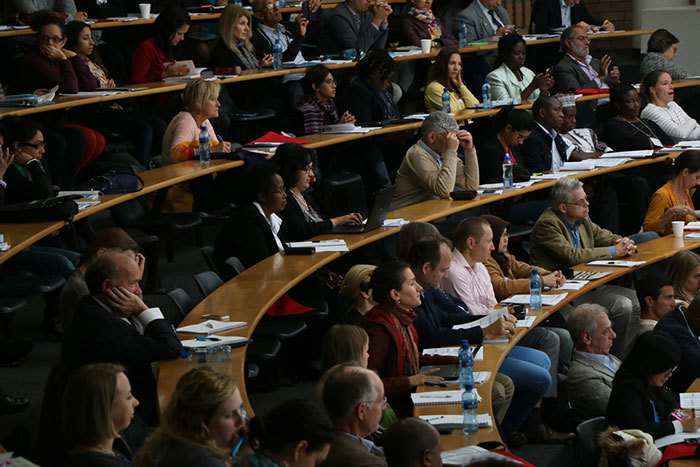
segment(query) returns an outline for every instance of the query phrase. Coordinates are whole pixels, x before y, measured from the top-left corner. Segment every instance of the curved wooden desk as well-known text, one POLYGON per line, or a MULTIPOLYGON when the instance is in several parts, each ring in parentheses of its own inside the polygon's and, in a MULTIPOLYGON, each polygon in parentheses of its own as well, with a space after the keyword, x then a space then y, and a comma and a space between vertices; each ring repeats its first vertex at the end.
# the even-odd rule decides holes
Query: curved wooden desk
MULTIPOLYGON (((232 334, 251 337, 255 327, 266 311, 277 299, 306 277, 342 254, 336 253, 319 253, 308 256, 288 256, 280 252, 262 261, 219 288, 196 306, 183 321, 182 325, 199 323, 203 314, 212 313, 226 313, 234 320, 247 321, 248 327, 231 332, 232 334)), ((554 185, 555 181, 544 181, 525 188, 510 191, 498 196, 478 197, 472 201, 433 200, 392 211, 387 217, 427 222, 478 206, 530 192, 548 188, 554 185)), ((165 407, 176 382, 192 365, 186 360, 162 361, 158 382, 158 390, 161 407, 165 407)), ((399 228, 382 228, 364 234, 344 236, 350 251, 398 232, 399 228)), ((620 166, 592 171, 575 175, 576 178, 583 178, 659 162, 666 157, 632 161, 620 166)), ((232 357, 239 365, 232 374, 242 376, 246 347, 232 348, 232 357)), ((252 410, 243 383, 244 379, 239 379, 240 388, 246 410, 252 410)), ((337 235, 322 235, 315 239, 339 238, 337 235)), ((225 366, 231 368, 232 363, 225 366)))

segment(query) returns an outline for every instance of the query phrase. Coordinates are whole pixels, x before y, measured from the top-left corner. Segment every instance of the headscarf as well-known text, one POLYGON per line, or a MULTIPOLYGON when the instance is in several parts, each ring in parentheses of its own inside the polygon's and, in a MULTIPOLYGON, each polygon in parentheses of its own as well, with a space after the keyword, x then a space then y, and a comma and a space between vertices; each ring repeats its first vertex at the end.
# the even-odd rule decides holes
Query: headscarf
POLYGON ((414 7, 411 7, 408 12, 408 16, 416 19, 426 24, 431 36, 431 40, 436 40, 440 38, 442 34, 440 26, 431 10, 421 10, 414 7))
POLYGON ((497 263, 507 278, 510 277, 511 268, 506 255, 498 252, 498 247, 503 233, 510 228, 510 223, 505 221, 499 217, 491 215, 482 215, 481 217, 489 223, 493 233, 493 237, 492 241, 495 249, 491 253, 491 255, 497 263))

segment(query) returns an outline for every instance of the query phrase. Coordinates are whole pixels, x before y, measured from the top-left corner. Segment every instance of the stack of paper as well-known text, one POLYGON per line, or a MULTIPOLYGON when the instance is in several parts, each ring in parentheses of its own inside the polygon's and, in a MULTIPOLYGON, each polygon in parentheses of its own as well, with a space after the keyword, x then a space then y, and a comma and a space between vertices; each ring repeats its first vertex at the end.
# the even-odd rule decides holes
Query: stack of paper
MULTIPOLYGON (((432 355, 451 356, 458 357, 458 354, 460 347, 456 346, 454 347, 450 347, 430 348, 424 349, 422 353, 424 355, 432 355)), ((474 356, 474 360, 483 360, 484 356, 484 350, 482 346, 474 356)))
MULTIPOLYGON (((418 393, 412 393, 411 398, 414 405, 430 405, 453 404, 461 404, 463 390, 434 391, 430 391, 418 393)), ((481 402, 482 398, 477 392, 477 401, 481 402)), ((474 389, 475 392, 478 390, 474 389)))
MULTIPOLYGON (((567 293, 563 293, 559 294, 541 294, 542 302, 542 306, 553 306, 559 303, 567 297, 567 293)), ((510 297, 501 303, 507 304, 518 305, 530 305, 530 294, 518 294, 510 297)))
POLYGON ((290 242, 285 244, 286 247, 297 248, 306 248, 313 247, 317 253, 322 252, 345 252, 349 250, 344 239, 333 239, 331 240, 312 241, 294 242, 290 242))
POLYGON ((347 124, 326 125, 322 127, 322 133, 335 134, 355 134, 353 133, 363 134, 381 128, 379 127, 365 127, 357 126, 351 123, 347 124))
POLYGON ((562 171, 586 171, 591 170, 595 168, 595 161, 590 159, 589 160, 585 160, 574 162, 565 162, 561 168, 562 171))
POLYGON ((492 196, 499 195, 503 194, 504 189, 496 189, 482 190, 480 188, 477 192, 479 196, 492 196))
POLYGON ((536 318, 535 316, 529 316, 521 320, 517 320, 516 327, 525 328, 529 328, 533 325, 536 318))
MULTIPOLYGON (((463 415, 443 414, 439 415, 423 415, 418 417, 438 428, 454 429, 461 428, 463 424, 463 415)), ((491 417, 489 414, 477 414, 477 420, 479 428, 485 428, 493 425, 491 417)))
POLYGON ((186 73, 181 76, 174 76, 165 78, 162 80, 167 82, 172 81, 190 80, 192 79, 201 77, 201 73, 207 68, 202 66, 201 68, 195 67, 193 60, 181 60, 183 61, 172 62, 168 62, 164 63, 165 68, 172 63, 174 63, 176 67, 182 66, 186 66, 186 73))
POLYGON ((585 286, 589 281, 585 280, 567 280, 562 286, 554 290, 579 290, 585 286))
POLYGON ((0 101, 0 106, 25 106, 29 107, 46 105, 51 104, 58 90, 58 85, 55 85, 48 93, 42 95, 32 94, 5 95, 3 100, 0 101))
POLYGON ((487 327, 495 322, 499 319, 507 316, 508 312, 507 308, 491 309, 488 314, 477 320, 471 321, 471 322, 454 325, 452 329, 458 330, 461 329, 467 329, 478 326, 482 328, 482 329, 487 327))
POLYGON ((177 329, 177 332, 185 333, 204 334, 210 335, 215 333, 246 326, 248 322, 240 321, 227 322, 212 320, 207 320, 201 323, 182 327, 177 329))
MULTIPOLYGON (((401 227, 401 226, 409 224, 411 222, 401 218, 398 218, 394 219, 385 219, 383 222, 382 226, 387 227, 401 227)), ((366 223, 367 220, 364 220, 363 223, 366 223)))
POLYGON ((643 265, 646 261, 634 261, 612 260, 598 260, 590 262, 585 264, 592 266, 602 266, 623 267, 634 267, 643 265))
POLYGON ((625 163, 631 160, 631 158, 612 158, 608 159, 594 159, 594 164, 596 168, 614 167, 625 163))
POLYGON ((680 393, 680 407, 683 409, 700 409, 700 393, 680 393))
POLYGON ((654 149, 645 149, 643 150, 626 151, 616 152, 611 152, 605 153, 599 157, 602 159, 613 158, 623 158, 627 159, 640 158, 650 157, 654 155, 654 149))

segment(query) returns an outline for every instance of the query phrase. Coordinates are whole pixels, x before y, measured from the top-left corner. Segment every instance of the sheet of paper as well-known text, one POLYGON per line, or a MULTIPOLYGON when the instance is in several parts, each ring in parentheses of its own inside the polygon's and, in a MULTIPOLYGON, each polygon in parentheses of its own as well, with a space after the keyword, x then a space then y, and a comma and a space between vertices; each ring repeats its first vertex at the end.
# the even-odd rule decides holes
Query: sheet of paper
POLYGON ((454 325, 452 329, 458 330, 459 329, 468 329, 474 327, 479 326, 483 328, 487 327, 495 322, 499 319, 507 316, 508 312, 507 308, 502 308, 498 309, 494 309, 490 310, 488 314, 477 320, 462 324, 454 325))
POLYGON ((605 153, 599 157, 602 159, 615 158, 643 158, 653 156, 654 152, 653 149, 645 149, 643 150, 625 151, 605 153))
POLYGON ((410 221, 407 221, 402 218, 398 218, 394 219, 385 219, 382 225, 382 226, 387 227, 400 227, 404 225, 406 225, 410 223, 410 221))
POLYGON ((595 159, 594 164, 596 168, 614 167, 620 165, 621 165, 633 159, 630 158, 611 158, 609 159, 595 159))
POLYGON ((529 328, 533 325, 536 318, 535 316, 527 316, 525 319, 521 320, 517 320, 516 327, 525 328, 529 328))
POLYGON ((191 339, 182 341, 181 344, 186 348, 198 348, 215 347, 223 345, 237 345, 245 342, 249 342, 249 339, 241 336, 232 336, 210 335, 209 338, 217 340, 203 340, 191 339))
POLYGON ((234 329, 246 326, 248 322, 240 321, 234 321, 230 322, 211 320, 206 320, 204 322, 192 325, 181 327, 175 330, 178 332, 185 333, 206 334, 208 335, 227 330, 234 329))
MULTIPOLYGON (((463 425, 463 415, 447 414, 441 414, 439 415, 423 415, 418 417, 436 426, 444 427, 459 428, 463 425)), ((492 426, 492 420, 489 414, 477 414, 477 422, 479 427, 483 428, 492 426)))
POLYGON ((700 232, 692 232, 690 233, 685 235, 684 238, 691 240, 699 240, 700 238, 700 232))
POLYGON ((585 280, 579 280, 581 281, 573 280, 567 280, 562 286, 553 290, 579 290, 586 285, 589 281, 585 280))
MULTIPOLYGON (((458 345, 453 347, 449 347, 431 348, 424 349, 422 353, 424 355, 437 355, 458 357, 458 353, 460 348, 458 345)), ((484 351, 483 347, 480 347, 478 352, 474 356, 474 360, 483 360, 484 356, 484 351)), ((473 352, 474 347, 472 347, 473 352)))
POLYGON ((491 190, 477 190, 478 195, 481 196, 494 196, 503 194, 504 189, 493 189, 491 190))
MULTIPOLYGON (((416 405, 429 405, 452 404, 461 404, 463 389, 458 390, 436 391, 431 391, 411 394, 411 398, 415 406, 416 405)), ((476 393, 478 402, 481 402, 482 399, 477 390, 473 389, 476 393)))
POLYGON ((679 395, 680 399, 680 407, 683 409, 700 409, 700 393, 697 392, 693 393, 682 393, 679 395))
POLYGON ((634 261, 612 260, 598 260, 590 262, 585 264, 592 266, 601 266, 622 267, 634 267, 643 265, 646 261, 634 261))
MULTIPOLYGON (((567 297, 568 293, 565 293, 558 294, 541 294, 542 302, 542 306, 553 306, 557 304, 563 300, 567 297)), ((501 303, 505 303, 519 305, 530 305, 530 294, 518 294, 510 297, 501 303)))
POLYGON ((97 97, 114 95, 122 93, 119 91, 108 91, 82 91, 77 93, 71 94, 67 94, 63 93, 59 94, 64 97, 97 97))
POLYGON ((695 438, 699 437, 700 431, 692 433, 682 433, 669 435, 655 440, 655 446, 659 449, 672 444, 683 443, 685 439, 690 438, 695 438))
POLYGON ((576 173, 566 172, 558 172, 556 173, 547 173, 539 175, 532 175, 531 180, 539 181, 546 180, 557 180, 574 175, 576 173))
POLYGON ((595 162, 592 160, 582 160, 584 161, 570 162, 565 162, 561 168, 562 171, 586 171, 591 170, 595 168, 595 162))
POLYGON ((342 239, 331 239, 333 240, 312 241, 294 242, 286 243, 286 246, 291 247, 296 247, 303 248, 314 247, 316 250, 316 252, 342 252, 349 251, 346 242, 342 239))
POLYGON ((491 372, 487 371, 475 371, 477 372, 473 372, 474 381, 477 385, 483 383, 488 380, 491 376, 491 372))

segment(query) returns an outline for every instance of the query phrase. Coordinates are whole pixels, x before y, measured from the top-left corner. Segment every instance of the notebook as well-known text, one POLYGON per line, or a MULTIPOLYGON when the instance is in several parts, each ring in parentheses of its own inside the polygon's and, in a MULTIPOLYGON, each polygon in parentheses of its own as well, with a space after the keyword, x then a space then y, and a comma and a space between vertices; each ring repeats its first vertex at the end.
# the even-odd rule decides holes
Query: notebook
MULTIPOLYGON (((453 404, 461 404, 463 390, 434 391, 430 391, 418 393, 412 393, 411 398, 414 405, 430 405, 453 404)), ((481 402, 481 396, 477 393, 477 401, 481 402)))
MULTIPOLYGON (((455 414, 437 414, 435 415, 421 415, 419 418, 430 423, 437 428, 455 429, 463 427, 463 415, 455 414)), ((485 428, 493 426, 492 417, 488 414, 478 414, 477 416, 478 428, 485 428)))
POLYGON ((201 323, 186 326, 176 329, 177 332, 185 333, 206 334, 208 335, 232 329, 243 327, 248 323, 241 321, 225 322, 213 320, 208 320, 201 323))

